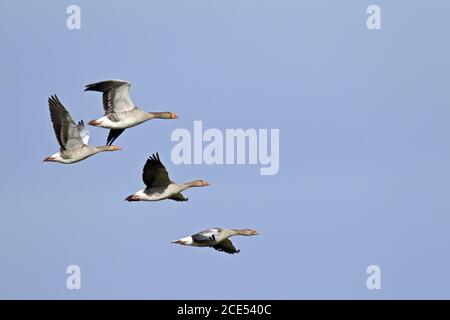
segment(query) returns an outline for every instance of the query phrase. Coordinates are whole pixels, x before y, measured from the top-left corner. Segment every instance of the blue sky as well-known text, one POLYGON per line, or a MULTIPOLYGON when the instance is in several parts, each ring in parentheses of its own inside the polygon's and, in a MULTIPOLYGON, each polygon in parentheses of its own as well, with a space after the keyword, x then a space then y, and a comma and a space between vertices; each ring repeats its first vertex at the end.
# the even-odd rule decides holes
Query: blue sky
MULTIPOLYGON (((173 1, 1 1, 0 6, 2 123, 0 255, 0 298, 121 299, 194 299, 407 298, 450 298, 450 260, 448 252, 450 219, 450 89, 450 56, 448 15, 449 1, 434 1, 432 6, 426 1, 249 1, 173 1), (102 114, 100 93, 83 92, 84 84, 112 78, 132 81, 132 97, 137 106, 149 111, 173 111, 180 114, 178 121, 152 121, 125 132, 115 143, 124 148, 120 152, 100 154, 72 166, 42 163, 42 159, 59 150, 48 115, 47 96, 56 93, 75 119, 93 120, 102 114), (194 120, 202 120, 204 128, 259 128, 280 130, 280 168, 277 175, 261 176, 256 165, 176 165, 170 162, 171 134, 177 128, 193 129, 194 120), (143 187, 140 173, 147 157, 157 151, 175 181, 182 182, 202 178, 212 183, 208 188, 188 190, 189 202, 127 203, 122 199, 143 187), (210 249, 175 246, 169 241, 215 226, 235 228, 255 228, 260 236, 232 239, 242 253, 232 256, 210 249), (73 264, 82 267, 82 290, 66 290, 66 267, 73 264), (381 6, 382 30, 369 31, 366 26, 366 9, 371 3, 381 6), (366 289, 366 267, 373 264, 380 265, 382 290, 366 289), (81 7, 81 30, 66 29, 66 8, 73 3, 81 7)), ((107 130, 90 127, 92 145, 105 143, 107 130)))

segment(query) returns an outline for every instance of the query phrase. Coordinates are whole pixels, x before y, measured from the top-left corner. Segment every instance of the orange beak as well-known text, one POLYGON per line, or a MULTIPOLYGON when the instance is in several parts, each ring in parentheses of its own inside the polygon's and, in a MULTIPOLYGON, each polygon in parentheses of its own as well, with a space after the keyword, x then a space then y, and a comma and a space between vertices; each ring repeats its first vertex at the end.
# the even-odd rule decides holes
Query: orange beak
POLYGON ((206 181, 204 181, 202 185, 205 186, 209 186, 210 184, 206 181))
POLYGON ((50 156, 50 157, 45 158, 43 161, 44 162, 50 162, 55 160, 55 158, 54 158, 50 156))
POLYGON ((170 115, 170 119, 178 119, 178 115, 176 113, 172 113, 171 111, 170 115))

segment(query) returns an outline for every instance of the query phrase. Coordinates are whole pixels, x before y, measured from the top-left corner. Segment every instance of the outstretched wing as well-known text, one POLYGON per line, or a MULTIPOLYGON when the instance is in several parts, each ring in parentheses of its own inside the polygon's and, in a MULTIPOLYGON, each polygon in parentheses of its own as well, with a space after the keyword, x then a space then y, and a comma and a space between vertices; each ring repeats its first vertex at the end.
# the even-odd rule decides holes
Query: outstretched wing
POLYGON ((107 139, 107 144, 108 146, 112 145, 115 140, 122 134, 125 129, 111 129, 109 132, 107 139))
POLYGON ((181 193, 176 193, 178 194, 174 194, 167 199, 169 199, 180 202, 183 202, 188 201, 188 198, 184 197, 181 193))
POLYGON ((213 248, 219 251, 222 251, 231 254, 239 253, 241 251, 236 249, 231 241, 232 240, 226 239, 216 244, 218 245, 213 246, 213 248))
POLYGON ((85 125, 83 120, 80 120, 77 126, 82 142, 87 145, 89 141, 90 135, 89 137, 89 132, 85 125))
POLYGON ((82 138, 81 138, 79 129, 72 118, 69 113, 61 103, 56 95, 52 95, 48 100, 49 107, 51 119, 55 133, 57 139, 60 146, 61 151, 64 150, 80 147, 84 145, 82 138))
POLYGON ((129 92, 131 84, 130 82, 121 80, 108 80, 90 84, 85 86, 85 91, 94 91, 103 92, 103 106, 105 111, 105 115, 112 113, 128 111, 136 108, 132 100, 131 100, 129 92))
POLYGON ((171 182, 167 170, 161 162, 158 153, 155 154, 149 157, 143 169, 142 177, 145 184, 147 188, 162 187, 169 185, 171 182))

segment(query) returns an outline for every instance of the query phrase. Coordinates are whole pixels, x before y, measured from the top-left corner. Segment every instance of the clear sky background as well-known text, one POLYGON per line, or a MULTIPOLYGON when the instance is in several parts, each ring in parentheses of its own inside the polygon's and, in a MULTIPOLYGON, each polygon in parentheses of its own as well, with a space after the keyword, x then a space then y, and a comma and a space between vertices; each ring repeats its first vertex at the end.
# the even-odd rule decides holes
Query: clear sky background
MULTIPOLYGON (((317 1, 260 0, 80 1, 0 1, 0 85, 2 99, 0 213, 0 298, 126 298, 150 299, 171 298, 297 299, 302 298, 450 298, 450 59, 448 1, 317 1), (116 142, 124 151, 100 154, 75 165, 44 164, 41 160, 59 150, 48 114, 47 96, 56 93, 75 119, 93 120, 102 114, 100 93, 83 92, 84 84, 112 78, 132 81, 132 97, 136 104, 147 111, 176 111, 182 116, 176 121, 155 120, 126 131, 116 142), (280 128, 280 170, 276 176, 259 176, 259 165, 173 165, 170 160, 172 131, 179 127, 192 130, 194 120, 202 120, 204 128, 280 128), (142 188, 141 172, 147 156, 158 151, 173 180, 180 182, 201 178, 210 181, 211 187, 186 191, 190 202, 126 203, 124 197, 142 188), (235 228, 252 227, 261 233, 256 237, 235 237, 233 242, 242 252, 233 256, 210 249, 176 246, 169 241, 215 226, 235 228), (366 26, 366 7, 377 3, 382 9, 382 30, 370 32, 366 26), (66 266, 78 264, 82 271, 82 290, 66 290, 66 266), (66 9, 71 3, 81 6, 81 30, 66 29, 66 9), (366 289, 366 267, 373 264, 381 266, 381 290, 366 289)), ((90 127, 92 145, 104 144, 107 134, 105 129, 90 127)))

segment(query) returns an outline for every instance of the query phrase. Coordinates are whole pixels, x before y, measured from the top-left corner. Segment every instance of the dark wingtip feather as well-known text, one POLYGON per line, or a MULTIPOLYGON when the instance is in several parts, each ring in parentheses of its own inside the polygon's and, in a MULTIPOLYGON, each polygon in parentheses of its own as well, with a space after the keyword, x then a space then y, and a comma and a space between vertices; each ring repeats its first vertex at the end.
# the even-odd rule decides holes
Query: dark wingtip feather
POLYGON ((85 87, 84 91, 98 91, 100 88, 100 84, 103 82, 95 82, 97 83, 93 83, 85 85, 85 87))
POLYGON ((61 103, 56 95, 57 94, 53 94, 48 98, 48 102, 50 106, 55 106, 59 104, 61 104, 61 103))
POLYGON ((154 161, 160 161, 159 155, 157 151, 156 154, 154 152, 151 156, 150 154, 149 160, 154 161))
POLYGON ((128 83, 129 85, 129 82, 121 80, 104 80, 106 81, 102 81, 85 85, 85 87, 84 91, 89 91, 106 92, 114 89, 120 87, 120 86, 128 83))
POLYGON ((110 131, 107 138, 107 142, 106 144, 107 146, 111 146, 116 139, 126 130, 124 129, 110 129, 110 131))
POLYGON ((99 91, 97 90, 96 89, 96 84, 87 84, 89 85, 85 85, 84 91, 99 91))
POLYGON ((85 85, 84 91, 99 91, 99 88, 98 83, 95 83, 91 84, 85 85))

